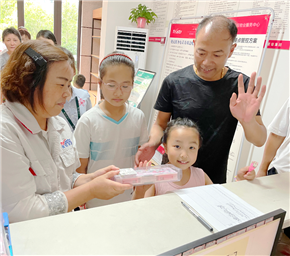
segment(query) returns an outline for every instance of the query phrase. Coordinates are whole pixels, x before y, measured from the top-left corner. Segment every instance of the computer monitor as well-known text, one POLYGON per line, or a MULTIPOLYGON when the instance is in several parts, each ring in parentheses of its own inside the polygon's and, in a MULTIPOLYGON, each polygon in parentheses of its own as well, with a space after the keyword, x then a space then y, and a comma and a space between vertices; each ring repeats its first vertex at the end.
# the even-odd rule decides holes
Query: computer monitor
POLYGON ((236 256, 245 255, 269 255, 273 256, 277 245, 284 220, 286 212, 281 209, 265 214, 256 218, 211 235, 171 250, 159 255, 176 255, 180 256, 201 255, 205 256, 210 255, 236 256))
POLYGON ((156 73, 154 72, 142 69, 138 69, 136 73, 134 81, 134 85, 129 98, 128 100, 130 105, 134 107, 138 107, 139 108, 142 101, 155 76, 156 73))

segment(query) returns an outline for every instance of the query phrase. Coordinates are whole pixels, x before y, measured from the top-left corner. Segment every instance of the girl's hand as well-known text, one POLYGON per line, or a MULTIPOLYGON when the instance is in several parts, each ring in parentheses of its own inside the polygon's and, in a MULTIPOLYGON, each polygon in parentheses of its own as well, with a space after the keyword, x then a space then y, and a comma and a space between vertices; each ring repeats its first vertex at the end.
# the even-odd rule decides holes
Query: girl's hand
POLYGON ((151 160, 155 153, 155 151, 157 147, 154 145, 152 145, 148 142, 139 147, 139 148, 135 156, 135 165, 137 165, 138 166, 140 162, 143 162, 151 160))
MULTIPOLYGON (((132 200, 137 199, 144 198, 146 191, 153 185, 151 184, 146 184, 148 185, 143 185, 135 186, 134 189, 132 200)), ((144 162, 139 162, 138 168, 139 167, 148 167, 148 170, 152 164, 150 160, 149 162, 145 160, 144 162)), ((136 168, 137 168, 136 164, 135 167, 136 168)))
POLYGON ((248 166, 241 168, 238 172, 237 176, 237 180, 251 180, 255 179, 256 174, 254 170, 250 172, 248 171, 250 166, 248 166))
POLYGON ((152 163, 150 160, 149 163, 146 159, 144 162, 139 162, 138 166, 136 165, 135 164, 134 168, 141 167, 146 167, 151 168, 149 167, 153 164, 152 163))
POLYGON ((134 188, 134 192, 133 193, 132 200, 143 198, 145 197, 145 194, 148 189, 152 186, 154 185, 151 184, 148 184, 146 185, 135 186, 134 188))

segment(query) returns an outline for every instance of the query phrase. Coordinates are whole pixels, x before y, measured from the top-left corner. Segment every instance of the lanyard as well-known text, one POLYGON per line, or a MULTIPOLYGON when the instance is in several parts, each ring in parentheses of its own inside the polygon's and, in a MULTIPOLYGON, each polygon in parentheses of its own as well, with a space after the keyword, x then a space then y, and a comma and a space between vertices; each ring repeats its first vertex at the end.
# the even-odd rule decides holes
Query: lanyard
MULTIPOLYGON (((75 130, 75 126, 64 109, 62 109, 62 112, 73 129, 74 130, 75 130)), ((79 105, 77 97, 75 97, 75 100, 77 109, 78 119, 80 118, 80 112, 79 105)))

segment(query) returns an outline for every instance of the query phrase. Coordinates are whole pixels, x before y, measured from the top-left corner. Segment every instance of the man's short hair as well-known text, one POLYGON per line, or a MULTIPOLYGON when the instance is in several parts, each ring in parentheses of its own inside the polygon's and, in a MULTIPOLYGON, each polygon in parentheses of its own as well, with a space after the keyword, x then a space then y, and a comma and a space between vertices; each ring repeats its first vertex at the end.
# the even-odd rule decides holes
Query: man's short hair
POLYGON ((73 80, 75 84, 76 84, 81 88, 83 88, 84 85, 86 80, 85 76, 81 74, 77 74, 76 76, 75 74, 74 80, 73 80))
POLYGON ((199 24, 196 33, 196 39, 200 30, 204 27, 211 22, 213 22, 213 29, 219 29, 224 28, 228 29, 229 32, 231 36, 232 42, 234 42, 237 35, 238 30, 234 20, 230 19, 225 16, 221 15, 216 15, 212 16, 208 16, 203 19, 199 24))
POLYGON ((19 38, 20 42, 22 42, 21 37, 21 36, 18 30, 13 27, 8 27, 10 28, 6 28, 2 33, 2 42, 4 42, 5 37, 9 35, 9 34, 13 34, 19 38))

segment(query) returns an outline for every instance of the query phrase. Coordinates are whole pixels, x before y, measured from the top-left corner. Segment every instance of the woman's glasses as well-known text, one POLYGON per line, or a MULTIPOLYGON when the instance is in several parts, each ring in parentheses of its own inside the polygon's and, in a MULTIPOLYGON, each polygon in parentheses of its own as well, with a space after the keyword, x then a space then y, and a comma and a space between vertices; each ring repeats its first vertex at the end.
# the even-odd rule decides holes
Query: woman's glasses
POLYGON ((133 87, 132 85, 124 84, 118 85, 117 83, 113 82, 106 83, 103 81, 101 82, 105 85, 106 89, 113 91, 114 91, 118 88, 121 88, 119 89, 123 92, 129 92, 131 91, 133 87))

